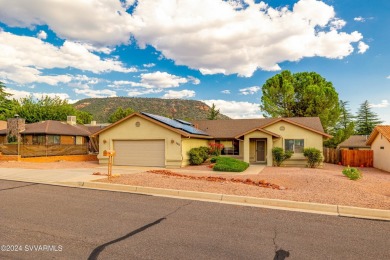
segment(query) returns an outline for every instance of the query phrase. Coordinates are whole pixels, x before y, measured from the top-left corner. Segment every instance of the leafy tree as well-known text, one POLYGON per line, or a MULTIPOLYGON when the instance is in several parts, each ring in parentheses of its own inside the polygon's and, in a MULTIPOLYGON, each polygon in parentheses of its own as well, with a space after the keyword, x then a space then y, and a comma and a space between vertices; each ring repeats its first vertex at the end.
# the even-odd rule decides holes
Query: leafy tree
POLYGON ((375 126, 380 124, 384 122, 379 119, 379 118, 377 114, 372 111, 369 103, 366 99, 360 106, 357 113, 356 120, 356 130, 357 134, 362 135, 370 135, 375 126))
POLYGON ((333 86, 331 82, 326 81, 326 79, 314 72, 305 72, 292 74, 291 72, 286 70, 268 79, 262 88, 262 95, 260 107, 264 113, 264 117, 319 117, 326 132, 328 132, 335 126, 340 114, 338 94, 333 86))
POLYGON ((216 109, 216 105, 213 103, 211 108, 209 112, 209 115, 207 117, 208 120, 216 120, 218 116, 220 113, 220 109, 216 109))
POLYGON ((13 112, 19 114, 20 117, 25 119, 27 123, 33 123, 46 120, 51 120, 66 121, 68 116, 76 116, 78 123, 89 123, 92 119, 91 113, 79 111, 69 104, 67 100, 63 100, 57 96, 53 97, 47 96, 43 96, 37 100, 31 96, 29 97, 20 99, 19 101, 13 100, 14 104, 13 112))
POLYGON ((129 115, 135 112, 134 111, 134 110, 130 108, 125 109, 125 110, 121 107, 119 107, 115 112, 110 115, 108 121, 109 123, 113 123, 118 121, 123 118, 124 118, 129 115))
POLYGON ((13 102, 12 101, 8 99, 12 95, 4 91, 5 86, 0 80, 0 120, 3 120, 7 119, 8 114, 10 114, 12 110, 13 104, 13 102))
POLYGON ((338 121, 334 129, 330 132, 333 136, 334 137, 330 139, 325 141, 324 144, 325 147, 335 148, 342 142, 349 138, 354 132, 355 125, 354 121, 353 121, 355 117, 353 116, 348 107, 348 101, 343 101, 341 99, 339 104, 340 110, 340 116, 338 121))

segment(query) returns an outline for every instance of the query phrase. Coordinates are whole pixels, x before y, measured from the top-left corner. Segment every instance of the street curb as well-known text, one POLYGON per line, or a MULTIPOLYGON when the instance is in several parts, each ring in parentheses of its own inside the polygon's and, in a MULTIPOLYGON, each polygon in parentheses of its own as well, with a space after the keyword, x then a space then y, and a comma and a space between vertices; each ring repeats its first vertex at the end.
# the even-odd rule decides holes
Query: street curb
POLYGON ((247 206, 251 206, 276 209, 313 213, 331 215, 345 217, 349 217, 380 220, 390 221, 390 210, 384 210, 363 208, 347 206, 294 201, 251 197, 232 195, 203 192, 180 190, 158 188, 139 186, 93 182, 60 182, 56 184, 74 187, 80 187, 84 188, 111 191, 127 192, 141 194, 180 198, 198 200, 204 200, 214 202, 247 206))

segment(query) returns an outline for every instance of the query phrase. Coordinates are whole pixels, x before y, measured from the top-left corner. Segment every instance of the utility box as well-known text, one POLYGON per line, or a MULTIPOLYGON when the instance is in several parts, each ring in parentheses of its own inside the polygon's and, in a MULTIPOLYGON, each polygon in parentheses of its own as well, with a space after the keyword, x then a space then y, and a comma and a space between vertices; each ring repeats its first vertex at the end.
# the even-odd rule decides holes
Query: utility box
POLYGON ((104 150, 103 152, 103 156, 113 156, 117 153, 113 150, 104 150))

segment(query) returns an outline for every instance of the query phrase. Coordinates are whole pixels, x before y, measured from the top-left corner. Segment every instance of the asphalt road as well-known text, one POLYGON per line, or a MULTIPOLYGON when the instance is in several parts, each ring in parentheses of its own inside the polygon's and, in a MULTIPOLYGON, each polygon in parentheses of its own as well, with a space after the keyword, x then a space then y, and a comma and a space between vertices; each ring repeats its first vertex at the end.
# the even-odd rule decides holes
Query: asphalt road
POLYGON ((0 259, 272 259, 390 259, 390 222, 349 218, 230 205, 114 192, 80 189, 10 181, 0 181, 0 259))

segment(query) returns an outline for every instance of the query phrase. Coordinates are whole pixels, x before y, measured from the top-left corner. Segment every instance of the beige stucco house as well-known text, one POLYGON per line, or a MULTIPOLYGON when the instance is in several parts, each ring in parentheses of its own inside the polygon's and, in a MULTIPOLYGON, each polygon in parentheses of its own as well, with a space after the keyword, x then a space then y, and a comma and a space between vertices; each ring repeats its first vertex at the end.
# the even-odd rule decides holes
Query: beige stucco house
POLYGON ((390 172, 390 125, 380 125, 375 127, 373 131, 369 137, 367 141, 367 145, 370 145, 373 152, 373 166, 379 169, 390 172))
POLYGON ((203 120, 190 123, 180 120, 175 120, 146 113, 133 113, 127 117, 97 132, 92 136, 99 136, 99 153, 98 158, 100 163, 104 164, 108 163, 108 158, 102 154, 104 150, 113 150, 117 153, 114 157, 114 165, 127 165, 171 167, 181 167, 189 164, 188 151, 193 147, 206 146, 211 142, 221 143, 225 146, 222 152, 222 156, 229 156, 238 158, 250 163, 260 163, 272 166, 272 147, 281 147, 287 150, 293 150, 294 154, 292 158, 285 162, 285 165, 305 165, 306 161, 303 155, 303 148, 312 147, 322 150, 323 139, 332 137, 325 133, 318 117, 294 118, 270 118, 223 120, 203 120))

